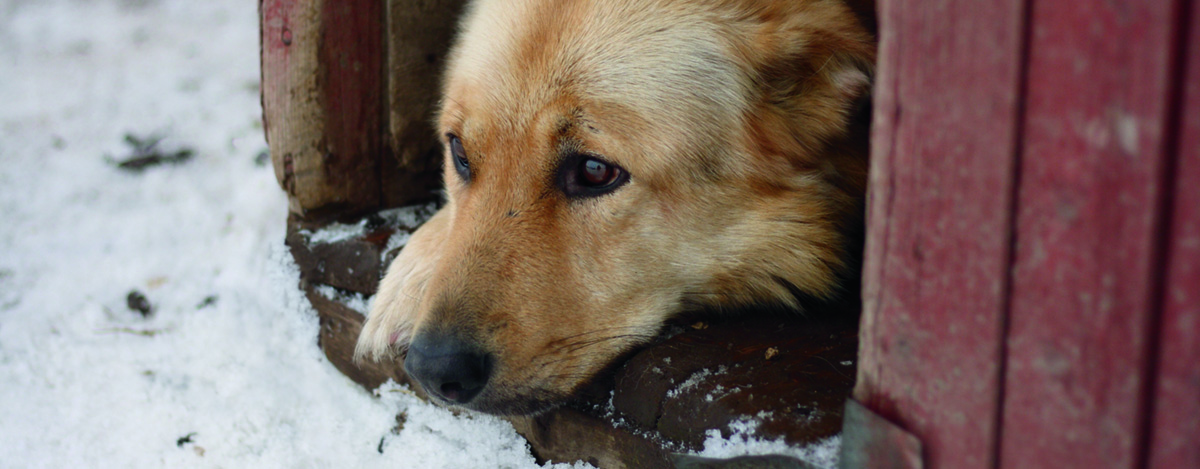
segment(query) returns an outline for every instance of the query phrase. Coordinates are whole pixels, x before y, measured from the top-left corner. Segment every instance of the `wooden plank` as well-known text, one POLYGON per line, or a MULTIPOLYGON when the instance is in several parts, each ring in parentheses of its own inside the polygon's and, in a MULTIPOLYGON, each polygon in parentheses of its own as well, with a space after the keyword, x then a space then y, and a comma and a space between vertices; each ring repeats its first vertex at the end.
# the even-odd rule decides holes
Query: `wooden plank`
POLYGON ((1149 452, 1149 468, 1200 468, 1200 365, 1200 300, 1200 25, 1200 7, 1192 0, 1187 24, 1191 25, 1184 43, 1181 108, 1176 163, 1174 170, 1174 192, 1167 250, 1165 286, 1162 293, 1163 309, 1159 337, 1158 374, 1154 396, 1154 413, 1149 452))
POLYGON ((436 198, 436 191, 442 189, 441 168, 441 145, 433 128, 434 112, 440 97, 444 60, 453 38, 459 15, 464 7, 464 0, 388 0, 387 5, 387 66, 386 81, 387 127, 385 142, 388 150, 381 159, 380 170, 383 206, 400 206, 436 198))
POLYGON ((1016 226, 1017 230, 1003 408, 1000 462, 1003 467, 1137 467, 1140 463, 1151 334, 1156 306, 1163 172, 1167 157, 1171 82, 1177 1, 1094 0, 1071 2, 1041 0, 1032 2, 1026 110, 1016 226))
POLYGON ((864 315, 856 400, 917 436, 924 445, 928 468, 989 468, 994 454, 1001 367, 1000 363, 1010 250, 1010 225, 1022 55, 1024 2, 1012 0, 989 2, 931 2, 897 0, 880 2, 880 59, 876 81, 867 249, 864 272, 864 315))
POLYGON ((383 25, 381 0, 261 0, 262 92, 265 128, 277 179, 288 194, 291 212, 312 217, 376 207, 380 199, 378 165, 383 130, 382 99, 383 25))

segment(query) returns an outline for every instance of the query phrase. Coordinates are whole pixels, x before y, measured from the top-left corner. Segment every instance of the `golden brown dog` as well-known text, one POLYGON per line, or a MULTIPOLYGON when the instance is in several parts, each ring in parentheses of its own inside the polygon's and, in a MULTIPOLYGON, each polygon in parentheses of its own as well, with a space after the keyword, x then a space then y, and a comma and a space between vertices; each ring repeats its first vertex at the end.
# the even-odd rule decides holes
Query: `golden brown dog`
POLYGON ((492 413, 515 414, 538 412, 561 402, 616 357, 654 336, 669 317, 687 309, 772 303, 799 308, 797 295, 828 299, 838 293, 838 277, 847 273, 848 232, 860 221, 866 174, 865 146, 848 144, 851 109, 868 91, 874 50, 873 37, 844 2, 836 0, 478 0, 468 8, 458 41, 450 56, 438 125, 445 144, 446 205, 413 235, 383 280, 356 349, 357 358, 393 359, 406 348, 405 370, 439 401, 492 413))

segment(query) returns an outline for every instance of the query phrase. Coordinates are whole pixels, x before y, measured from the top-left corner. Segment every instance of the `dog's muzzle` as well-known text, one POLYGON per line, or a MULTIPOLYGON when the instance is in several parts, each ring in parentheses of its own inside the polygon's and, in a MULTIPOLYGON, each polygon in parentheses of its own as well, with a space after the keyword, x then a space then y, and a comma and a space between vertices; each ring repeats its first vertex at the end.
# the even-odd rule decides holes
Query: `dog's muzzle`
POLYGON ((404 361, 404 367, 409 376, 417 380, 427 393, 451 404, 464 405, 473 400, 485 388, 492 371, 492 356, 457 335, 438 333, 421 333, 416 336, 409 346, 407 356, 404 361))

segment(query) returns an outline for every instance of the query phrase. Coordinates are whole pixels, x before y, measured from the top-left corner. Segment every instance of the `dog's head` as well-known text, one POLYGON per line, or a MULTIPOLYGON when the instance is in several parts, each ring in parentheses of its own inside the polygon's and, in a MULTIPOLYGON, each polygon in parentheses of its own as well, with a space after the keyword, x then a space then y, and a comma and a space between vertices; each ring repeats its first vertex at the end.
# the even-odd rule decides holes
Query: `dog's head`
MULTIPOLYGON (((654 336, 669 316, 698 305, 732 306, 767 302, 797 307, 797 295, 828 298, 837 293, 839 275, 846 273, 847 232, 860 210, 866 175, 866 155, 846 143, 852 106, 867 93, 874 48, 871 35, 843 2, 823 0, 526 0, 476 2, 468 10, 459 41, 451 53, 438 125, 446 146, 444 172, 447 200, 428 243, 427 266, 415 266, 420 293, 404 300, 412 312, 392 323, 388 345, 408 343, 407 369, 433 394, 449 402, 492 413, 531 413, 560 402, 616 357, 654 336)), ((388 314, 389 304, 377 305, 373 315, 388 314)))

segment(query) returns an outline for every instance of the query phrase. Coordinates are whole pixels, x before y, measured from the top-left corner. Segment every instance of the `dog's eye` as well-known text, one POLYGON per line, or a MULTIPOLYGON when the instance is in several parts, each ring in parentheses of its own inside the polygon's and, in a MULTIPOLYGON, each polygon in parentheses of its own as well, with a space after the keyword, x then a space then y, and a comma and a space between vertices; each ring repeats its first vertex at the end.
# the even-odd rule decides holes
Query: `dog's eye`
POLYGON ((448 136, 452 159, 456 170, 464 181, 469 181, 471 176, 469 162, 467 159, 464 147, 460 138, 454 135, 448 136))
POLYGON ((594 187, 598 187, 606 185, 614 181, 619 174, 619 170, 614 166, 601 161, 589 158, 584 160, 581 165, 580 172, 580 184, 594 187))
POLYGON ((593 156, 583 155, 577 155, 565 161, 560 183, 565 194, 571 197, 589 197, 602 195, 611 192, 625 183, 628 179, 628 173, 618 166, 593 156))

